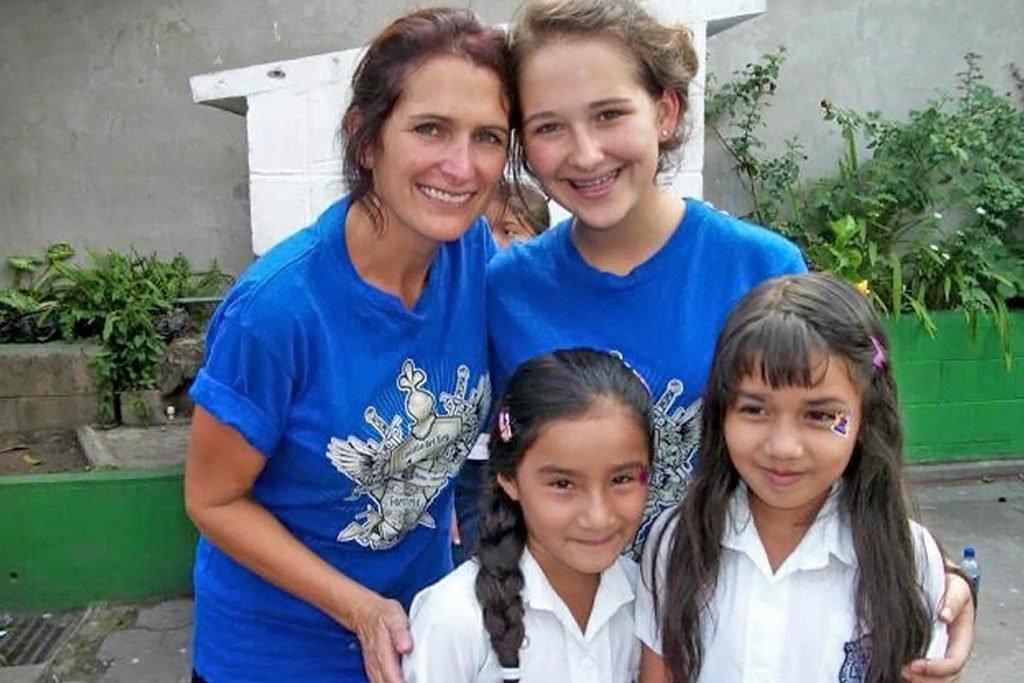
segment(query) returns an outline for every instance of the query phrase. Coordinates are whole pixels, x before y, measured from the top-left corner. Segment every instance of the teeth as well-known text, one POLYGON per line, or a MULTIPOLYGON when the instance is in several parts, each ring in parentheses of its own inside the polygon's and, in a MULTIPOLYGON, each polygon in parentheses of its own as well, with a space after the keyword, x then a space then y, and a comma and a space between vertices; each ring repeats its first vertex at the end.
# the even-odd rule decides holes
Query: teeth
POLYGON ((440 201, 452 204, 461 204, 467 202, 473 194, 471 192, 463 193, 449 193, 434 187, 421 185, 420 188, 426 195, 440 201))
POLYGON ((597 187, 610 181, 618 174, 618 169, 607 174, 592 180, 570 180, 571 184, 576 187, 586 189, 597 187))

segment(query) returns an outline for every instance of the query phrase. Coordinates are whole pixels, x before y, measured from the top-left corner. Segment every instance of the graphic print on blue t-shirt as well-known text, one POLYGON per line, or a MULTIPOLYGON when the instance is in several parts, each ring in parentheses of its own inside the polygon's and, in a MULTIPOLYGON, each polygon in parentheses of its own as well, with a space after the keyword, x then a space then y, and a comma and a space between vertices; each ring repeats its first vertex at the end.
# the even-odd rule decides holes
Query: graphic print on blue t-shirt
POLYGON ((702 399, 698 398, 688 406, 676 405, 684 392, 684 385, 681 380, 673 378, 667 384, 662 394, 656 398, 652 407, 652 429, 656 458, 653 467, 643 521, 640 528, 625 552, 634 557, 639 557, 650 527, 663 511, 675 505, 681 498, 697 464, 697 457, 701 434, 702 399))
MULTIPOLYGON (((698 399, 688 406, 677 405, 684 394, 684 384, 680 379, 674 378, 668 381, 663 392, 658 397, 652 396, 651 426, 654 450, 657 455, 653 466, 643 520, 640 528, 624 552, 637 558, 641 554, 643 540, 647 537, 650 527, 662 512, 675 504, 683 493, 693 473, 696 463, 701 431, 702 399, 698 399)), ((620 350, 611 350, 610 354, 619 358, 639 377, 649 392, 652 392, 651 384, 620 350)))
POLYGON ((480 430, 481 420, 490 403, 490 387, 488 375, 483 375, 474 389, 469 390, 470 369, 464 365, 459 366, 453 391, 441 393, 439 407, 434 395, 426 388, 427 373, 408 358, 403 364, 395 383, 405 395, 405 416, 395 414, 388 422, 373 405, 365 409, 364 418, 380 437, 364 440, 354 436, 330 439, 326 454, 333 466, 355 484, 350 501, 366 495, 373 502, 338 534, 338 542, 353 542, 380 551, 395 546, 409 530, 420 524, 433 530, 437 525, 427 510, 441 490, 458 470, 480 430))
POLYGON ((701 398, 718 333, 730 309, 751 288, 770 277, 807 271, 799 250, 783 237, 725 214, 696 199, 688 198, 682 221, 661 250, 623 276, 597 270, 581 256, 573 241, 571 220, 561 223, 531 240, 511 246, 494 257, 487 268, 487 320, 491 350, 491 379, 496 392, 519 364, 536 355, 562 348, 584 347, 617 352, 645 378, 654 396, 653 427, 656 454, 645 519, 628 552, 635 556, 658 513, 678 503, 697 464, 703 404, 701 398))

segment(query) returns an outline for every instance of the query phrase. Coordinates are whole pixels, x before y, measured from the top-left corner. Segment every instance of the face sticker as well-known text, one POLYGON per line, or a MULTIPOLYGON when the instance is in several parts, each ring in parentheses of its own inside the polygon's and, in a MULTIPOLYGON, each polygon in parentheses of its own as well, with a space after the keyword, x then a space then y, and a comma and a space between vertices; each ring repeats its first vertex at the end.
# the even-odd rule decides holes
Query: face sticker
POLYGON ((831 431, 837 435, 845 438, 848 437, 849 431, 849 413, 845 411, 838 411, 830 428, 831 431))
POLYGON ((645 486, 649 485, 651 476, 651 472, 649 468, 644 468, 640 471, 638 479, 641 484, 645 486))

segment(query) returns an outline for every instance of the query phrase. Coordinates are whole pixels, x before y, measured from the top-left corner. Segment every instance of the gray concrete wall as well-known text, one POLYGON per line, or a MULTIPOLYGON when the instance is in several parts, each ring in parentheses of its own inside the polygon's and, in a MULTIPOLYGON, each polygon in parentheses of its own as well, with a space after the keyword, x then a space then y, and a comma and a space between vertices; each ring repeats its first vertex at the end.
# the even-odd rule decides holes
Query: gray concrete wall
MULTIPOLYGON (((859 111, 878 110, 895 117, 903 117, 912 109, 921 107, 940 90, 955 91, 956 73, 964 68, 963 54, 971 51, 983 56, 983 70, 990 84, 1005 92, 1014 87, 1006 65, 1014 63, 1024 68, 1024 0, 768 0, 768 13, 709 40, 708 70, 720 81, 727 80, 731 73, 781 45, 788 50, 777 93, 769 110, 763 139, 769 144, 769 151, 781 152, 785 140, 798 135, 808 157, 805 169, 811 177, 833 171, 842 144, 835 124, 821 119, 819 103, 822 99, 859 111)), ((734 213, 742 213, 748 206, 746 195, 737 184, 730 159, 710 133, 706 139, 705 197, 734 213)))
MULTIPOLYGON (((78 247, 154 250, 167 255, 182 250, 198 265, 216 257, 227 270, 238 273, 251 259, 247 197, 247 151, 244 122, 237 116, 191 103, 188 79, 194 74, 343 49, 366 42, 386 21, 414 4, 403 0, 206 1, 195 0, 3 0, 0 24, 0 255, 40 250, 53 241, 67 241, 78 247)), ((856 0, 769 0, 769 14, 712 39, 710 69, 721 77, 782 43, 790 53, 765 137, 774 143, 800 133, 818 171, 830 165, 838 145, 835 132, 820 120, 816 103, 826 96, 841 105, 900 113, 925 101, 936 88, 951 88, 964 51, 983 53, 987 70, 1009 85, 1003 66, 1010 61, 1024 64, 1024 0, 856 0)), ((742 204, 722 153, 711 145, 705 193, 718 204, 736 209, 742 204)), ((481 0, 470 4, 490 21, 507 21, 517 0, 481 0)))
MULTIPOLYGON (((404 0, 302 0, 210 1, 204 0, 4 0, 0 5, 0 258, 19 252, 39 252, 54 241, 68 241, 78 248, 135 248, 169 255, 181 250, 197 265, 215 257, 227 271, 239 272, 251 259, 248 211, 247 147, 244 121, 240 117, 192 103, 188 79, 195 74, 344 49, 364 43, 388 20, 414 5, 404 0)), ((517 3, 512 0, 487 0, 469 3, 490 21, 507 21, 517 3)), ((0 277, 0 287, 8 285, 5 271, 0 277)))

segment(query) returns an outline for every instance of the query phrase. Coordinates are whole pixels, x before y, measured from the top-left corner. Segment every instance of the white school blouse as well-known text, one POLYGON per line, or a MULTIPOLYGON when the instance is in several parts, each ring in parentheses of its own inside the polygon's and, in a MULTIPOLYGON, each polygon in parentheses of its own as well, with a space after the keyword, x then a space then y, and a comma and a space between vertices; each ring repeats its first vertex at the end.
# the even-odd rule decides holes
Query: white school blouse
MULTIPOLYGON (((633 613, 638 567, 632 560, 621 558, 603 573, 585 634, 581 632, 568 608, 549 583, 540 567, 527 550, 519 562, 524 577, 525 641, 520 653, 519 671, 521 683, 633 683, 638 677, 640 650, 635 635, 633 613)), ((498 683, 502 682, 501 667, 484 628, 482 610, 475 596, 475 580, 479 569, 474 558, 464 563, 448 576, 416 595, 409 613, 414 651, 403 659, 403 670, 406 683, 498 683)))
MULTIPOLYGON (((859 641, 856 633, 855 598, 857 563, 851 531, 838 506, 839 490, 836 486, 798 547, 773 575, 765 551, 750 514, 746 487, 740 484, 730 501, 717 588, 702 624, 704 654, 699 683, 854 683, 862 681, 870 645, 867 637, 859 641)), ((944 561, 935 542, 926 529, 911 520, 919 579, 934 622, 927 658, 943 655, 947 641, 946 629, 936 615, 945 584, 944 561)), ((654 615, 650 575, 656 538, 672 512, 668 511, 656 523, 645 551, 636 604, 637 637, 654 652, 662 653, 660 626, 654 615)), ((658 546, 658 593, 663 589, 665 566, 674 522, 658 546)))

